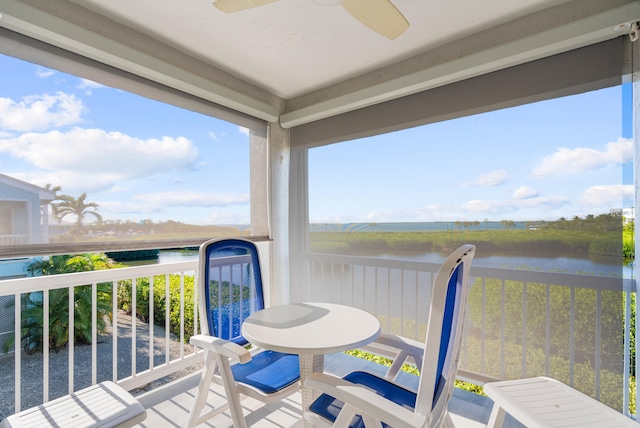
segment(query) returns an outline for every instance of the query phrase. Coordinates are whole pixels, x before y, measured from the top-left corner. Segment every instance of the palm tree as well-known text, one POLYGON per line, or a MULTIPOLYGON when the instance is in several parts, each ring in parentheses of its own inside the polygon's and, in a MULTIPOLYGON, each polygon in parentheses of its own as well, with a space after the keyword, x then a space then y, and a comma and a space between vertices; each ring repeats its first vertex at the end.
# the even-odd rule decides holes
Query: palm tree
POLYGON ((61 186, 54 186, 49 183, 47 183, 44 188, 47 190, 51 191, 55 193, 61 191, 61 186))
POLYGON ((102 221, 101 215, 95 211, 100 206, 94 202, 86 202, 87 193, 82 193, 77 199, 68 195, 60 195, 56 197, 56 202, 52 203, 53 213, 60 221, 66 216, 71 214, 76 216, 76 233, 82 234, 84 227, 83 222, 86 216, 89 214, 93 215, 98 221, 102 221))

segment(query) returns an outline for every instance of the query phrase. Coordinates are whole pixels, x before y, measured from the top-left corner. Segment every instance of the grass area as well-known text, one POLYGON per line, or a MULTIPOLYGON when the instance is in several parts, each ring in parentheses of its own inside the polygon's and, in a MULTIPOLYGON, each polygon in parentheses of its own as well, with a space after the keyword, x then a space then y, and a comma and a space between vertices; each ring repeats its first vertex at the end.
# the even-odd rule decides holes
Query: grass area
MULTIPOLYGON (((346 352, 347 354, 386 366, 389 366, 393 363, 391 359, 360 350, 352 350, 346 352)), ((630 414, 636 414, 636 380, 634 376, 630 377, 629 394, 629 410, 630 414)), ((457 388, 484 396, 483 387, 472 383, 458 380, 456 380, 455 385, 457 388)), ((408 364, 404 364, 401 370, 414 375, 419 375, 418 369, 414 366, 408 364)))
POLYGON ((469 230, 422 232, 377 232, 355 233, 333 232, 315 232, 310 234, 311 251, 331 253, 351 253, 362 250, 375 251, 416 250, 422 251, 447 252, 467 242, 473 242, 480 251, 489 252, 534 251, 556 251, 566 255, 584 256, 593 255, 623 256, 623 248, 621 230, 603 232, 598 230, 563 230, 548 229, 544 230, 469 230))
MULTIPOLYGON (((386 366, 391 366, 393 360, 360 350, 351 350, 346 352, 347 354, 386 366)), ((461 389, 481 395, 485 395, 482 386, 468 382, 457 380, 455 382, 455 386, 461 389)), ((401 370, 410 374, 419 375, 419 370, 413 365, 406 364, 402 366, 401 370)))

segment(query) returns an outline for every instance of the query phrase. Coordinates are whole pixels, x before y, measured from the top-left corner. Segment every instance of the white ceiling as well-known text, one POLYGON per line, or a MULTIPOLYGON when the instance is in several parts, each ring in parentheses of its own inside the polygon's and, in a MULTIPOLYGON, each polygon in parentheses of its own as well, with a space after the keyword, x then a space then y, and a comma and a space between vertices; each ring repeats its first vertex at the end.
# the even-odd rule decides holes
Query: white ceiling
POLYGON ((402 96, 619 36, 613 29, 618 24, 640 19, 640 0, 391 0, 410 23, 410 29, 392 41, 364 26, 339 5, 322 7, 321 0, 282 0, 252 9, 231 13, 223 13, 207 0, 0 0, 0 25, 240 111, 270 121, 279 120, 284 127, 295 126, 402 96), (166 45, 179 54, 168 57, 166 45), (125 38, 121 29, 132 30, 125 38), (152 41, 143 44, 139 38, 152 41))
POLYGON ((561 0, 392 0, 410 23, 410 28, 395 40, 390 40, 374 32, 360 23, 340 6, 322 6, 312 0, 282 0, 256 8, 232 13, 224 13, 214 7, 211 0, 166 1, 148 0, 76 0, 77 3, 137 29, 225 70, 282 98, 289 99, 410 57, 456 39, 567 1, 561 0))

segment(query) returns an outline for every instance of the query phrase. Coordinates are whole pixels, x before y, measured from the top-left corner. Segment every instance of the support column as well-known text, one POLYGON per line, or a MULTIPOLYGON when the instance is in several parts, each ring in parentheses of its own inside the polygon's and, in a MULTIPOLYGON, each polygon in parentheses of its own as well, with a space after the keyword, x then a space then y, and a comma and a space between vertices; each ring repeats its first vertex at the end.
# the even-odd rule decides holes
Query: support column
POLYGON ((290 302, 291 293, 290 274, 289 266, 290 262, 289 251, 289 203, 290 195, 289 191, 290 169, 290 145, 289 130, 282 128, 277 122, 271 122, 269 126, 268 136, 269 148, 269 170, 270 184, 269 188, 270 194, 268 198, 270 202, 269 211, 270 218, 271 258, 271 305, 281 304, 290 302))
POLYGON ((307 266, 304 255, 308 252, 309 228, 309 215, 308 168, 308 148, 293 148, 291 152, 290 203, 289 227, 290 241, 291 266, 292 300, 298 302, 309 300, 312 296, 309 282, 306 274, 307 266))
POLYGON ((41 206, 41 214, 42 218, 41 223, 41 239, 40 243, 49 243, 49 214, 48 216, 49 208, 49 204, 44 202, 41 206))
MULTIPOLYGON (((634 225, 635 223, 635 215, 640 204, 640 147, 639 143, 640 133, 640 41, 631 42, 631 54, 632 116, 632 124, 634 155, 634 215, 634 225)), ((640 264, 636 256, 633 272, 635 289, 631 291, 635 293, 637 302, 639 288, 638 283, 640 272, 640 264)), ((640 241, 638 238, 638 229, 634 229, 635 255, 640 254, 640 241)), ((640 305, 636 303, 635 326, 637 332, 640 327, 640 305)), ((640 345, 640 336, 636 333, 635 342, 636 353, 640 345)), ((640 375, 640 367, 636 361, 635 372, 636 380, 640 375)), ((636 403, 640 398, 640 389, 636 388, 636 403)))

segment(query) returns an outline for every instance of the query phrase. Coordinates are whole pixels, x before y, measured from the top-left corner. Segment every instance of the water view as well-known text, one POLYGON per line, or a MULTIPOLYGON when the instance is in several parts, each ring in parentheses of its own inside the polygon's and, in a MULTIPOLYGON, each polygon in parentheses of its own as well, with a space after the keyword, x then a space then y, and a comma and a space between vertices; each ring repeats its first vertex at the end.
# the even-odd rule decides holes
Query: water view
MULTIPOLYGON (((479 253, 474 259, 473 265, 482 267, 564 273, 630 278, 633 273, 633 264, 623 265, 619 258, 613 257, 583 258, 576 258, 557 255, 551 256, 520 254, 486 254, 479 253)), ((437 252, 398 251, 389 253, 371 252, 361 254, 361 256, 396 260, 421 261, 432 263, 442 263, 447 255, 437 252)), ((198 259, 198 250, 161 250, 157 259, 132 261, 124 263, 130 266, 138 266, 143 265, 173 263, 198 259)))

